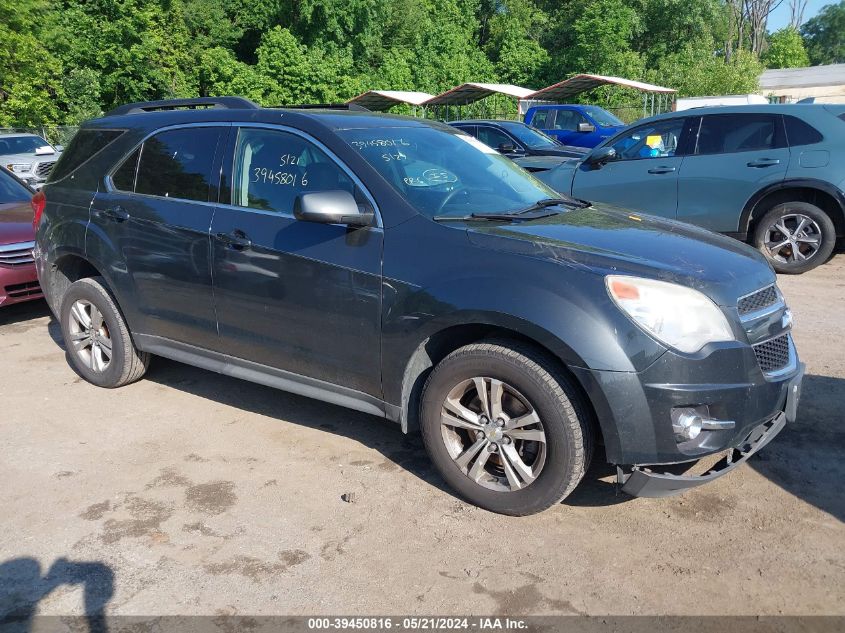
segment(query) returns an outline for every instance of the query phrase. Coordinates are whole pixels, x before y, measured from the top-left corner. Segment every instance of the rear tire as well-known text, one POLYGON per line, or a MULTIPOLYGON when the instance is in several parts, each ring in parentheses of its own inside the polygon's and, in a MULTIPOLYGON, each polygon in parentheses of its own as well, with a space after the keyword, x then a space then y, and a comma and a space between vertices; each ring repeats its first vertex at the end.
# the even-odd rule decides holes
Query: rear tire
POLYGON ((577 390, 546 356, 531 347, 508 341, 471 344, 454 351, 435 367, 424 386, 421 407, 421 432, 428 454, 439 473, 458 493, 472 503, 494 512, 518 516, 533 514, 554 505, 570 494, 584 476, 593 452, 593 439, 590 418, 577 390), (487 403, 481 402, 482 389, 487 403))
POLYGON ((756 225, 752 242, 763 254, 777 273, 798 274, 808 271, 825 262, 831 256, 837 240, 834 224, 829 216, 820 208, 809 203, 796 201, 779 204, 767 212, 756 225))
POLYGON ((130 333, 113 297, 101 277, 83 278, 70 285, 64 295, 59 312, 59 318, 69 361, 76 372, 90 383, 107 388, 119 387, 136 381, 142 377, 149 365, 149 353, 139 351, 134 345, 130 333))

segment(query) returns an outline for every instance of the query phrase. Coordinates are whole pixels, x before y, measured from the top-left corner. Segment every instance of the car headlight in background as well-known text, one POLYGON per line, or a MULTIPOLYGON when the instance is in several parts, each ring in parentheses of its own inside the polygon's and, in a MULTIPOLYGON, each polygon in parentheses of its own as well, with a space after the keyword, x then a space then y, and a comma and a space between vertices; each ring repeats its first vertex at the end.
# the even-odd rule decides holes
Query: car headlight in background
POLYGON ((32 164, 20 163, 15 164, 9 164, 5 166, 10 170, 15 173, 22 173, 27 172, 31 170, 32 164))
POLYGON ((702 293, 687 287, 671 283, 636 277, 609 275, 606 279, 607 290, 614 303, 638 325, 658 340, 682 352, 694 353, 708 343, 722 341, 734 341, 735 337, 725 316, 712 300, 702 293))

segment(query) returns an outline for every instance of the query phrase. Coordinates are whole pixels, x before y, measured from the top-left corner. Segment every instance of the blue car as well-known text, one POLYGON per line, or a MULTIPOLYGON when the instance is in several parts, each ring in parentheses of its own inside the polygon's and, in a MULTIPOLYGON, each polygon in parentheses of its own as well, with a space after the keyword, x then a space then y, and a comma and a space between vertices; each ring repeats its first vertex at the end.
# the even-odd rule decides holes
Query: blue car
POLYGON ((759 249, 778 273, 802 273, 828 260, 838 239, 845 234, 845 105, 787 105, 717 106, 661 115, 640 121, 597 147, 584 158, 535 175, 556 190, 580 198, 688 222, 747 241, 759 249))
POLYGON ((531 107, 526 113, 524 122, 554 138, 564 145, 591 148, 596 146, 625 128, 625 124, 615 116, 601 107, 590 105, 570 104, 572 105, 545 105, 531 107))

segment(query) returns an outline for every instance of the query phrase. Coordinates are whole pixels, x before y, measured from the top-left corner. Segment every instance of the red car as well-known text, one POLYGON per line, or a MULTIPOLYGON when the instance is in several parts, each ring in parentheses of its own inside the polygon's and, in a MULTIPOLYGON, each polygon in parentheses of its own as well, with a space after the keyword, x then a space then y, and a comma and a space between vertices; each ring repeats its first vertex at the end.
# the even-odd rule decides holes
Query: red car
POLYGON ((33 212, 31 201, 34 192, 4 168, 0 167, 0 307, 43 297, 36 274, 32 252, 34 246, 35 232, 33 225, 33 212))

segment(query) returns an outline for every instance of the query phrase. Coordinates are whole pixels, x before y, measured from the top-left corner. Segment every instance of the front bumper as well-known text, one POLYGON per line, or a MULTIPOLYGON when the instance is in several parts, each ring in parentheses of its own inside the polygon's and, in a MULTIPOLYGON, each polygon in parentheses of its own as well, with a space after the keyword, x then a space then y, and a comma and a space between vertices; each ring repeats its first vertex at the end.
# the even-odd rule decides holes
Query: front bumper
POLYGON ((617 467, 618 476, 617 480, 623 492, 637 497, 667 497, 707 483, 725 475, 738 467, 770 442, 787 424, 795 421, 800 397, 804 366, 800 365, 797 373, 787 384, 785 405, 783 410, 770 420, 756 427, 737 445, 732 448, 718 463, 701 475, 682 475, 665 472, 656 472, 652 469, 642 466, 634 466, 629 474, 623 467, 617 467))
POLYGON ((19 266, 9 267, 0 266, 0 307, 31 300, 42 298, 43 294, 38 281, 34 263, 19 266))

